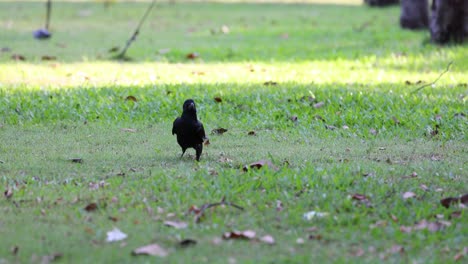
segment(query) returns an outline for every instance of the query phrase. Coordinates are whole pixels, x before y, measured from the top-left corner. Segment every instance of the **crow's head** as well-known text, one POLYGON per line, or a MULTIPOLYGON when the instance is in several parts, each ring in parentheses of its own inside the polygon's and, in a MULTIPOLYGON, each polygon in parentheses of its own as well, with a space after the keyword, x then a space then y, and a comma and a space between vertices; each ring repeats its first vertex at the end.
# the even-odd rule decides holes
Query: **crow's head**
POLYGON ((183 112, 196 112, 196 108, 195 103, 192 99, 189 99, 185 101, 183 105, 183 112))

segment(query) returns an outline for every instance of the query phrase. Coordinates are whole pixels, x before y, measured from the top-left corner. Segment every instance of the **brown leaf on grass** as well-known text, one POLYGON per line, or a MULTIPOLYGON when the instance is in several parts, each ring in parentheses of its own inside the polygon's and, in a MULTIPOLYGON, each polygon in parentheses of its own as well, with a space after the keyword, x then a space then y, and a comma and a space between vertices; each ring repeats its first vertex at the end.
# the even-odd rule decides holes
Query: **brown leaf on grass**
POLYGON ((13 192, 11 188, 7 188, 4 192, 4 196, 6 199, 10 199, 13 195, 13 192))
POLYGON ((326 103, 322 101, 320 102, 319 102, 313 105, 313 107, 317 109, 323 107, 325 104, 326 103))
POLYGON ((416 197, 416 194, 412 192, 405 192, 404 194, 403 192, 402 198, 406 200, 412 198, 416 197))
POLYGON ((297 122, 298 121, 298 117, 296 116, 291 116, 289 119, 294 122, 297 122))
POLYGON ((280 212, 283 211, 284 207, 283 208, 283 204, 280 200, 276 200, 276 211, 280 212))
POLYGON ((23 55, 15 54, 14 53, 11 57, 11 59, 18 61, 25 61, 26 59, 23 55))
POLYGON ((164 223, 166 226, 173 227, 177 229, 184 229, 188 227, 188 224, 186 222, 174 221, 165 221, 164 223))
POLYGON ((459 197, 451 197, 443 198, 440 202, 444 207, 448 208, 452 205, 454 205, 460 203, 464 205, 464 206, 468 206, 468 194, 465 194, 459 197))
POLYGON ((420 188, 425 191, 429 191, 429 187, 427 185, 423 184, 422 185, 421 183, 420 188))
POLYGON ((451 205, 458 204, 460 200, 459 198, 451 197, 446 197, 448 198, 443 198, 440 202, 445 208, 449 208, 451 205))
POLYGON ((395 222, 398 222, 398 219, 395 215, 391 214, 390 215, 391 219, 395 222))
POLYGON ((55 261, 63 257, 63 254, 58 252, 50 255, 44 256, 43 256, 39 259, 41 260, 37 259, 37 256, 35 256, 31 257, 31 261, 32 263, 36 263, 47 264, 55 261))
POLYGON ((247 134, 251 136, 255 136, 256 134, 256 132, 254 131, 249 131, 247 134))
POLYGON ((369 128, 369 133, 375 136, 376 134, 377 136, 378 132, 376 129, 372 128, 370 130, 369 128))
POLYGON ((368 200, 368 197, 362 194, 359 194, 357 193, 352 195, 352 199, 355 200, 361 201, 364 200, 368 200))
POLYGON ((132 95, 130 95, 125 98, 126 101, 130 101, 137 102, 138 101, 136 97, 132 95))
POLYGON ((217 103, 221 103, 223 101, 221 97, 214 97, 214 101, 217 103))
POLYGON ((451 213, 449 217, 449 219, 456 218, 460 218, 462 213, 462 211, 455 211, 451 213))
POLYGON ((95 203, 91 203, 89 204, 84 208, 87 212, 91 212, 97 210, 98 208, 97 204, 95 203))
POLYGON ((329 130, 333 130, 332 131, 336 129, 337 129, 337 127, 332 125, 325 125, 325 128, 329 130))
POLYGON ((403 179, 416 178, 418 177, 418 174, 416 172, 412 172, 411 174, 406 176, 402 176, 403 179))
POLYGON ((195 59, 200 57, 200 56, 197 52, 193 52, 188 54, 187 53, 186 58, 189 59, 193 60, 195 59))
POLYGON ((392 119, 395 124, 398 125, 401 123, 399 119, 394 116, 393 115, 392 119))
POLYGON ((312 234, 308 236, 308 239, 311 240, 321 240, 323 239, 322 235, 318 234, 312 234))
POLYGON ((468 194, 465 194, 461 196, 460 201, 460 202, 466 206, 468 206, 468 194))
POLYGON ((394 245, 388 250, 390 254, 391 253, 394 254, 398 253, 403 254, 405 253, 405 250, 403 246, 399 245, 394 245))
POLYGON ((447 221, 442 221, 430 222, 424 219, 416 223, 413 228, 415 230, 422 230, 426 229, 432 232, 435 232, 445 228, 451 225, 451 223, 447 221))
POLYGON ((210 140, 209 139, 205 139, 205 142, 204 140, 203 145, 207 146, 210 145, 210 140))
POLYGON ((411 226, 400 226, 400 231, 403 233, 411 233, 413 229, 411 226))
POLYGON ((463 259, 468 253, 468 247, 464 247, 462 251, 456 254, 453 259, 455 260, 453 261, 459 261, 463 259))
POLYGON ((41 60, 46 61, 50 61, 58 59, 54 56, 45 55, 41 57, 41 60))
POLYGON ((250 169, 259 169, 266 166, 271 169, 277 171, 275 170, 279 170, 278 169, 271 161, 267 160, 259 160, 261 161, 254 162, 248 165, 246 165, 243 167, 243 171, 247 171, 250 169))
POLYGON ((120 48, 117 46, 115 46, 111 48, 107 51, 110 53, 118 52, 120 48))
POLYGON ((197 244, 197 241, 193 239, 186 239, 182 240, 177 244, 182 247, 186 247, 193 246, 197 244))
POLYGON ((221 135, 228 131, 227 129, 223 128, 215 128, 217 129, 213 129, 211 132, 211 134, 214 134, 221 135))
POLYGON ((16 245, 12 247, 11 250, 10 249, 12 255, 16 256, 18 253, 19 249, 20 248, 16 245))
POLYGON ((152 244, 144 246, 143 246, 136 249, 132 251, 132 255, 136 256, 139 255, 149 255, 153 256, 166 257, 168 254, 167 250, 166 250, 157 244, 152 244))
POLYGON ((351 196, 352 199, 357 201, 367 206, 368 207, 372 207, 372 205, 369 199, 366 195, 356 193, 351 196))
POLYGON ((264 85, 267 86, 274 86, 278 85, 278 83, 273 81, 268 81, 264 82, 264 85))
POLYGON ((81 158, 72 158, 68 160, 71 161, 73 163, 83 163, 83 159, 81 158))
POLYGON ((235 231, 225 232, 222 237, 222 238, 226 240, 231 239, 241 239, 250 240, 256 237, 256 232, 252 230, 246 230, 244 231, 235 231))
POLYGON ((121 128, 120 130, 123 132, 136 133, 137 131, 137 129, 129 128, 121 128))
POLYGON ((365 251, 361 248, 356 248, 358 249, 354 249, 349 253, 353 256, 356 257, 360 257, 364 255, 365 253, 365 251))
POLYGON ((262 237, 259 240, 264 243, 271 245, 275 244, 275 239, 270 235, 266 235, 262 237))

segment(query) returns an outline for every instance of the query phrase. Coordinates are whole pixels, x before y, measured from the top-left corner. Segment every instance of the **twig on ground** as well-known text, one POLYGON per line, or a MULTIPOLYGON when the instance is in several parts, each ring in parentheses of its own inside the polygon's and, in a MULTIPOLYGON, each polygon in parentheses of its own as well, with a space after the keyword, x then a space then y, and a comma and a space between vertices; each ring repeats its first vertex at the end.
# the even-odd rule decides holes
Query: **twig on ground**
POLYGON ((423 85, 411 92, 411 93, 415 93, 428 86, 431 86, 437 82, 443 75, 449 71, 451 66, 453 63, 453 61, 450 61, 447 66, 444 72, 441 73, 433 82, 423 85))
POLYGON ((200 222, 200 221, 203 216, 205 211, 210 208, 223 205, 230 206, 240 210, 244 210, 244 208, 240 206, 230 202, 226 202, 225 199, 225 197, 223 197, 221 201, 216 203, 210 203, 202 205, 199 210, 193 210, 195 213, 195 222, 200 222))

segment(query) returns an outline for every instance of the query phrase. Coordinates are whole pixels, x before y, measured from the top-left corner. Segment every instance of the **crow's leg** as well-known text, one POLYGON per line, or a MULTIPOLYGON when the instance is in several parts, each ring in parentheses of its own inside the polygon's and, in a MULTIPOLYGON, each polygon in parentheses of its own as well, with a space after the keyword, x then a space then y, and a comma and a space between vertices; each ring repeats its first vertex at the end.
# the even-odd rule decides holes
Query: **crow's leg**
POLYGON ((201 144, 197 144, 194 148, 196 151, 196 160, 199 161, 200 159, 201 153, 202 155, 203 145, 201 144))
POLYGON ((186 148, 182 148, 182 153, 180 157, 181 158, 182 158, 186 150, 186 148))

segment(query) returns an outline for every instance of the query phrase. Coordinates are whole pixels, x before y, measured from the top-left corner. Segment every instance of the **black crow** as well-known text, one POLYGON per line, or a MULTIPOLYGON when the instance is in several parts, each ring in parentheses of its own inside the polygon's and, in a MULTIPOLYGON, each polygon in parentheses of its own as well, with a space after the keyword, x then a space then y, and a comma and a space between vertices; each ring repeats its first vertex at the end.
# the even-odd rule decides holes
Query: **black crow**
POLYGON ((183 156, 187 148, 194 148, 196 151, 196 160, 199 161, 202 153, 203 147, 203 142, 207 139, 203 125, 197 118, 197 113, 195 103, 192 99, 189 99, 184 102, 182 116, 175 119, 172 130, 172 135, 176 134, 178 143, 182 149, 182 153, 181 157, 183 156))

